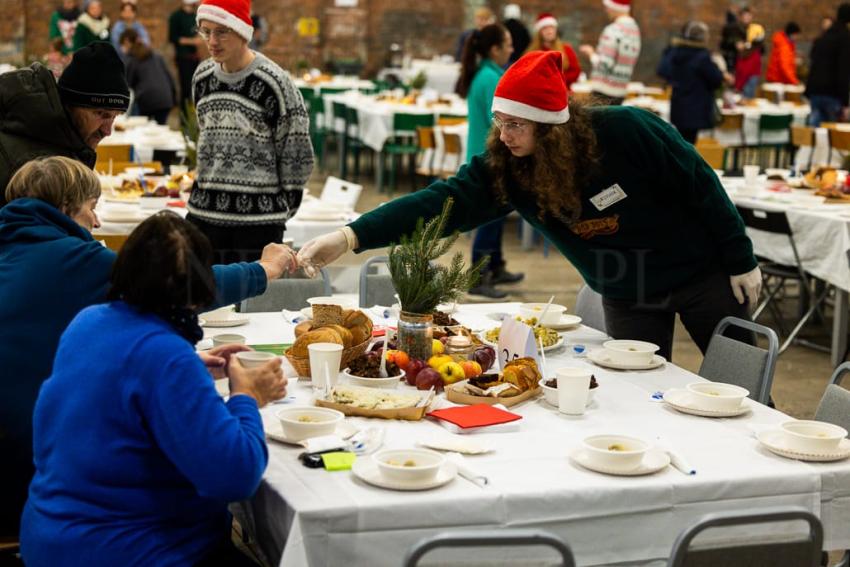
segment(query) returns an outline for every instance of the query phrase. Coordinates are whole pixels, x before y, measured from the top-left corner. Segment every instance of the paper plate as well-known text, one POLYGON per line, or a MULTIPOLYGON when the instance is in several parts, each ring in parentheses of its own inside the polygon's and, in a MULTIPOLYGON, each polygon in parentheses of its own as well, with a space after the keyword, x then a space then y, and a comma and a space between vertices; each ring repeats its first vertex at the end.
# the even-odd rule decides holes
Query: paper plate
POLYGON ((781 456, 792 459, 804 461, 825 462, 841 460, 850 457, 850 439, 842 439, 835 451, 826 453, 814 453, 802 452, 788 448, 785 444, 784 435, 780 430, 766 430, 757 435, 759 442, 772 452, 781 456))
POLYGON ((705 417, 712 417, 716 418, 727 417, 735 417, 751 412, 751 402, 749 399, 744 399, 740 407, 733 410, 720 410, 708 409, 701 407, 694 403, 691 395, 687 390, 674 388, 666 390, 663 397, 664 403, 683 413, 705 417))
POLYGON ((226 319, 207 319, 202 326, 211 328, 228 327, 233 327, 247 324, 250 320, 246 317, 237 317, 236 316, 226 319))
MULTIPOLYGON (((544 347, 543 352, 548 352, 559 348, 564 345, 564 337, 559 335, 559 340, 555 343, 546 347, 544 347)), ((485 339, 484 333, 480 333, 479 337, 483 344, 489 345, 495 349, 498 349, 498 345, 485 339)), ((539 345, 538 350, 539 352, 539 345)))
POLYGON ((620 370, 648 370, 657 368, 661 366, 666 362, 665 358, 659 355, 654 355, 650 363, 642 365, 617 362, 611 360, 606 352, 602 349, 596 349, 591 351, 587 355, 588 359, 598 365, 603 367, 620 370))
POLYGON ((571 459, 576 463, 586 469, 604 474, 619 476, 639 476, 651 474, 665 469, 670 463, 670 458, 667 453, 658 449, 651 449, 646 453, 642 462, 637 468, 626 470, 611 468, 593 462, 584 448, 580 448, 571 454, 571 459))
POLYGON ((555 330, 564 330, 573 328, 577 326, 582 322, 582 318, 578 316, 574 315, 567 314, 563 314, 560 320, 555 324, 548 324, 545 326, 555 330))

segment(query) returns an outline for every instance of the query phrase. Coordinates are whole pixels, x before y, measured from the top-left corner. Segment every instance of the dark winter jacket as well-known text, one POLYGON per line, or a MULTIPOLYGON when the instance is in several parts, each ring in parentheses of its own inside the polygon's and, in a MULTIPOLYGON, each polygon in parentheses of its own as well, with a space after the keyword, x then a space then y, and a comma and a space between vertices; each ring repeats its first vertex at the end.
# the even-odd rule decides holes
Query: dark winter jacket
POLYGON ((531 37, 526 27, 523 22, 517 19, 508 19, 503 22, 505 27, 511 35, 514 50, 509 59, 510 65, 523 55, 531 42, 531 37))
POLYGON ((843 106, 848 106, 848 98, 850 98, 850 33, 847 23, 838 20, 815 41, 811 50, 811 59, 809 75, 806 85, 806 95, 810 97, 814 95, 828 96, 838 99, 843 106))
POLYGON ((64 156, 80 161, 92 169, 96 161, 95 151, 86 145, 72 124, 61 102, 55 80, 51 72, 39 62, 28 67, 0 75, 0 206, 5 204, 5 189, 13 174, 25 163, 37 157, 48 156, 64 156))
POLYGON ((671 46, 664 54, 657 70, 658 74, 672 85, 671 110, 671 121, 679 130, 696 130, 714 127, 714 117, 716 105, 714 91, 722 85, 723 77, 722 72, 711 59, 708 49, 702 44, 674 38, 671 46))
POLYGON ((171 109, 176 103, 175 85, 163 59, 158 53, 151 52, 149 57, 142 59, 129 56, 126 61, 126 75, 128 84, 134 92, 135 99, 138 103, 141 114, 146 115, 150 113, 171 109))

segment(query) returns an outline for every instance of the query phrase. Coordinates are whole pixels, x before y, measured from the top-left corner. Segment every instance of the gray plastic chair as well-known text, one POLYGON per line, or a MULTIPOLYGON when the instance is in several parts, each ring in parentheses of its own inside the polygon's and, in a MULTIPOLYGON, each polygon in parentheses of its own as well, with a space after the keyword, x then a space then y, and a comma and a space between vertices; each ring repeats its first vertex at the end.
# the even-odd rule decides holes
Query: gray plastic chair
POLYGON ((287 276, 270 282, 264 294, 242 301, 240 310, 243 313, 279 311, 283 309, 296 310, 307 306, 307 299, 312 297, 333 295, 329 276, 326 270, 322 268, 320 278, 312 279, 308 278, 301 272, 296 272, 296 275, 287 276))
POLYGON ((776 362, 779 352, 779 344, 777 334, 770 328, 753 322, 733 317, 726 317, 717 324, 698 373, 702 377, 712 381, 730 383, 746 388, 750 393, 749 397, 763 404, 768 405, 776 362), (724 336, 723 334, 729 327, 738 327, 766 337, 768 341, 768 350, 724 336))
POLYGON ((846 373, 850 372, 850 362, 845 362, 836 368, 826 388, 815 414, 815 420, 828 422, 842 427, 850 431, 850 391, 840 386, 840 382, 846 373))
POLYGON ((667 567, 819 567, 822 554, 823 530, 820 520, 808 511, 800 507, 766 508, 758 512, 740 512, 709 514, 700 519, 696 524, 686 529, 677 537, 667 567), (795 540, 786 538, 765 540, 752 538, 743 543, 723 546, 690 547, 692 540, 706 530, 719 527, 740 526, 792 521, 801 520, 808 523, 809 533, 805 539, 795 540))
POLYGON ((436 548, 481 547, 546 546, 553 548, 561 555, 563 567, 575 567, 575 562, 569 546, 556 536, 548 532, 540 530, 521 530, 501 529, 492 531, 482 531, 472 530, 448 532, 425 538, 416 543, 409 551, 403 563, 404 567, 416 567, 423 556, 436 548))
POLYGON ((359 294, 359 306, 362 308, 370 307, 376 305, 390 306, 396 302, 395 296, 396 292, 392 282, 391 276, 387 274, 370 274, 370 269, 377 264, 387 264, 388 260, 388 256, 375 256, 367 260, 360 269, 359 294))
POLYGON ((590 288, 586 284, 578 291, 574 313, 578 316, 582 318, 582 324, 600 331, 607 333, 607 329, 601 295, 590 288))

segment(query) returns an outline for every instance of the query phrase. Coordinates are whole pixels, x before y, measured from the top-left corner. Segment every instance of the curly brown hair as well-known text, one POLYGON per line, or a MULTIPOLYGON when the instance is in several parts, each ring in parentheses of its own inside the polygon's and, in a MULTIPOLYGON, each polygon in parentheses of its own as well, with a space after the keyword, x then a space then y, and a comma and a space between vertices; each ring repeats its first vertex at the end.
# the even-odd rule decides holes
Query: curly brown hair
POLYGON ((535 149, 532 155, 524 157, 514 157, 499 137, 501 132, 495 127, 491 129, 487 142, 487 162, 493 181, 493 188, 497 199, 502 203, 508 202, 508 187, 512 186, 533 196, 538 207, 540 220, 545 221, 547 216, 569 224, 579 219, 582 211, 581 190, 596 172, 600 159, 596 136, 591 124, 589 105, 575 100, 570 100, 570 118, 568 122, 556 125, 535 123, 535 149))

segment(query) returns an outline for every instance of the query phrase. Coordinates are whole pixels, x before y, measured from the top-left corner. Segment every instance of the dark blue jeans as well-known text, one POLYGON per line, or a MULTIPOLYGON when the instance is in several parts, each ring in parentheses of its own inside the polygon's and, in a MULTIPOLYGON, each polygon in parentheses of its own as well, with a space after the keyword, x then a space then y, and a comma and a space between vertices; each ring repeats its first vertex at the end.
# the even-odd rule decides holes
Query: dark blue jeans
POLYGON ((837 122, 840 116, 842 105, 840 100, 834 97, 826 95, 813 95, 809 97, 811 109, 811 113, 808 120, 808 125, 816 127, 820 126, 821 122, 837 122))
POLYGON ((494 268, 501 266, 503 262, 502 247, 502 242, 504 217, 481 226, 477 230, 474 239, 472 249, 472 258, 473 264, 485 256, 490 256, 490 261, 483 271, 493 271, 494 268))

